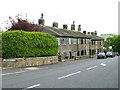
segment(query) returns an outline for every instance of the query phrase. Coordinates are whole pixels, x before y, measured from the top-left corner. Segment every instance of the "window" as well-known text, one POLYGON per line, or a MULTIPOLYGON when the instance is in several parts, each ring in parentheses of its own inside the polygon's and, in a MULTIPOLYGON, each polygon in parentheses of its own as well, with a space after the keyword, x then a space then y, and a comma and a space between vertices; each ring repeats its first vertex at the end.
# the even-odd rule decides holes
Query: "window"
POLYGON ((95 42, 94 40, 94 46, 95 44, 96 40, 95 42))
POLYGON ((80 56, 80 51, 77 51, 77 56, 80 56))
POLYGON ((66 45, 67 43, 67 42, 66 38, 62 38, 62 45, 66 45))
POLYGON ((92 44, 93 46, 93 42, 92 40, 92 44))
POLYGON ((81 39, 81 44, 83 44, 83 39, 81 39))
POLYGON ((81 55, 84 55, 84 50, 82 50, 81 53, 81 55))
POLYGON ((84 50, 85 56, 86 54, 86 50, 84 50))
POLYGON ((80 44, 80 40, 78 38, 78 44, 80 44))
POLYGON ((89 40, 87 38, 86 40, 86 44, 88 44, 89 40))
POLYGON ((84 39, 85 45, 86 43, 86 39, 84 39))
POLYGON ((72 43, 72 44, 76 44, 76 38, 73 38, 72 43))
POLYGON ((97 42, 96 40, 96 44, 97 46, 97 42))
POLYGON ((71 45, 71 38, 69 38, 69 45, 71 45))
POLYGON ((60 38, 57 38, 58 42, 58 45, 60 45, 60 38))

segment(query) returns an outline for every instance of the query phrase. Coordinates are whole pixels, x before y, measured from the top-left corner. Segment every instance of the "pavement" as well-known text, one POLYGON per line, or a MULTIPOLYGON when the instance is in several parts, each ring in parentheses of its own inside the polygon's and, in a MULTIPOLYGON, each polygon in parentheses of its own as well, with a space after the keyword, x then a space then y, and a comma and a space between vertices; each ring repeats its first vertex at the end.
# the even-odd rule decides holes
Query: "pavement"
MULTIPOLYGON (((118 64, 120 61, 118 57, 113 57, 115 58, 99 59, 94 58, 72 61, 60 62, 56 64, 39 66, 35 67, 17 68, 6 68, 2 69, 2 75, 1 73, 2 79, 2 88, 20 88, 20 90, 25 90, 33 88, 114 88, 118 88, 118 74, 119 76, 118 69, 118 64)), ((108 89, 110 90, 112 89, 108 89)))

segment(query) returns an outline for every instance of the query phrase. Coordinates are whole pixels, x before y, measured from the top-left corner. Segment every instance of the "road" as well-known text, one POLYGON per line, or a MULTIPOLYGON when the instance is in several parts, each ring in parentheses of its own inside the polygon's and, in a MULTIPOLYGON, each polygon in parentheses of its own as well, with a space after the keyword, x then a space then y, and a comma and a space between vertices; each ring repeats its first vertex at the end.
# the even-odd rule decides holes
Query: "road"
POLYGON ((99 59, 87 59, 72 61, 62 62, 56 63, 58 64, 40 66, 36 67, 19 68, 13 69, 3 69, 2 72, 2 87, 5 88, 22 88, 22 90, 26 90, 32 88, 118 88, 118 57, 113 57, 115 58, 99 59))

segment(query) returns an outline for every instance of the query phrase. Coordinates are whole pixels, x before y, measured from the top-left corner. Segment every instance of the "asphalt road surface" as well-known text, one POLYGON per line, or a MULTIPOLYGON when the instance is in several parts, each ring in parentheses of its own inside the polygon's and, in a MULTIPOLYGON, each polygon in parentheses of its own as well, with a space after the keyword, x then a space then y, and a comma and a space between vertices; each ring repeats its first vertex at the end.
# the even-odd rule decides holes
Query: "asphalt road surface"
POLYGON ((60 62, 56 64, 40 66, 36 67, 19 68, 13 69, 7 69, 3 68, 2 73, 2 88, 22 88, 22 90, 26 90, 32 88, 118 88, 118 57, 114 57, 114 58, 101 59, 97 59, 95 58, 78 60, 74 61, 60 62))

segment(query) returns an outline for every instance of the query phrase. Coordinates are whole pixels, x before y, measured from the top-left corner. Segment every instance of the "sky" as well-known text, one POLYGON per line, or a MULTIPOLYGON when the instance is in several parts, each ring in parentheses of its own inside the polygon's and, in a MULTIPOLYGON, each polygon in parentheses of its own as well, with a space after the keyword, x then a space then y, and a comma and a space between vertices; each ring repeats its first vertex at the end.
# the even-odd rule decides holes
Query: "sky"
POLYGON ((79 24, 81 25, 82 32, 84 30, 86 30, 88 32, 97 31, 98 35, 103 34, 107 34, 112 33, 117 34, 118 32, 118 1, 120 0, 2 0, 1 2, 0 9, 1 13, 0 14, 0 26, 3 31, 7 30, 5 29, 6 23, 3 22, 7 21, 9 16, 15 17, 18 14, 22 14, 24 19, 27 12, 27 18, 30 20, 36 22, 34 23, 38 23, 38 19, 40 18, 42 12, 44 15, 45 25, 48 26, 52 26, 52 24, 54 21, 58 22, 58 27, 61 28, 63 27, 63 24, 67 24, 68 25, 68 29, 70 29, 72 23, 75 21, 76 28, 76 32, 79 24))

